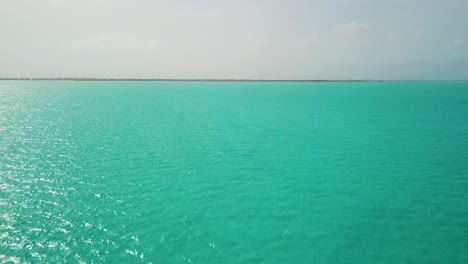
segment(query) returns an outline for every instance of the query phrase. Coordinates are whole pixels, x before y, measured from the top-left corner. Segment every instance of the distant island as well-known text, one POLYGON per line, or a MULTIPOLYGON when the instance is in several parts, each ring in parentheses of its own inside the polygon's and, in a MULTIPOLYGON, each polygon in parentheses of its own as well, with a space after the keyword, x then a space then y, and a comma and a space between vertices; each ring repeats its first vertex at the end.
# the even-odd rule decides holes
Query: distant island
POLYGON ((382 80, 358 80, 354 79, 346 80, 338 80, 316 79, 312 79, 308 80, 304 79, 204 79, 206 78, 198 79, 183 79, 161 78, 83 78, 65 77, 63 78, 59 77, 57 78, 0 78, 0 80, 22 80, 26 81, 33 80, 63 81, 178 81, 197 82, 195 81, 204 82, 382 82, 382 80))

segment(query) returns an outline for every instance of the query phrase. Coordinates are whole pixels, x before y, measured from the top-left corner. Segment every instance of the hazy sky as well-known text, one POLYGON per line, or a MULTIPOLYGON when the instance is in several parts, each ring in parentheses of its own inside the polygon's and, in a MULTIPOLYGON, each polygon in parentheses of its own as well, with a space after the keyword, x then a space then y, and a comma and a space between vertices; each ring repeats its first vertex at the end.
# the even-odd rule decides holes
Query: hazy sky
POLYGON ((111 77, 134 78, 256 78, 281 79, 468 79, 468 0, 256 0, 169 0, 165 1, 149 0, 0 0, 0 77, 111 77))

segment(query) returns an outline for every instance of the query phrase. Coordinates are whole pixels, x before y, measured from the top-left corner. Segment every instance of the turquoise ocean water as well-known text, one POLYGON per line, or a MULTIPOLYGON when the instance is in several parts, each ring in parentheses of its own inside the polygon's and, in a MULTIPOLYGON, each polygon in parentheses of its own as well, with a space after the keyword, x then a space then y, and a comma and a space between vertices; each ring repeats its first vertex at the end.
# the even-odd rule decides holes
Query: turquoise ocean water
POLYGON ((468 82, 364 82, 356 83, 155 82, 0 81, 0 263, 361 263, 468 263, 468 82))

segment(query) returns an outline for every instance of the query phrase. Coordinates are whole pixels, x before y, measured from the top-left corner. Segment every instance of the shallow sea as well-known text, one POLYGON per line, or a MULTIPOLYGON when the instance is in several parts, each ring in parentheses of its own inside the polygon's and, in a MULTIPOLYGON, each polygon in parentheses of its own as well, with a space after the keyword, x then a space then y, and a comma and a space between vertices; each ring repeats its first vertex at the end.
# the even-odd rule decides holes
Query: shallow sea
POLYGON ((0 81, 0 263, 360 263, 468 263, 468 82, 121 82, 54 81, 0 81))

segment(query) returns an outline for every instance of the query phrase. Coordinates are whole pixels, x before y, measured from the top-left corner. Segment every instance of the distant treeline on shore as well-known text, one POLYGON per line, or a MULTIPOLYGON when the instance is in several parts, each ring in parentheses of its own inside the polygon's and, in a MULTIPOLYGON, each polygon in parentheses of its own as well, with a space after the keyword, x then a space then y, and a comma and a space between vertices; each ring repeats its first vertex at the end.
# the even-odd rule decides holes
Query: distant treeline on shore
POLYGON ((38 80, 61 81, 65 80, 74 81, 188 81, 192 82, 196 81, 205 82, 381 82, 381 80, 355 80, 351 79, 349 80, 337 80, 315 79, 311 80, 301 79, 181 79, 159 78, 79 78, 67 77, 65 78, 0 78, 0 80, 38 80))

